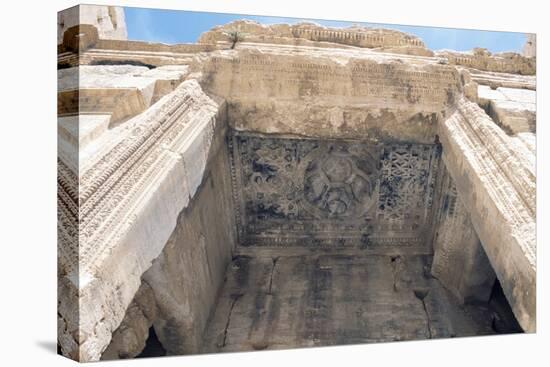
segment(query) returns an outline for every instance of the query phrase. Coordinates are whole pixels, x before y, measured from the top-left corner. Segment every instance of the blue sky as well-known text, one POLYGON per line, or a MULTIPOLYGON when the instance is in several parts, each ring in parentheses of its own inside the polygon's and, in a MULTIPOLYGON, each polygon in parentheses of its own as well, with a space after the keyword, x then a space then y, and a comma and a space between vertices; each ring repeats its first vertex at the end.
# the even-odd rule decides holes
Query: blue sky
POLYGON ((346 27, 356 24, 374 27, 380 27, 399 30, 420 37, 431 50, 448 49, 463 51, 470 50, 474 47, 481 47, 486 48, 492 52, 513 51, 520 52, 525 42, 525 34, 514 32, 502 32, 414 26, 353 22, 260 16, 169 10, 125 7, 125 14, 129 40, 135 40, 173 44, 178 43, 192 43, 196 42, 200 34, 216 26, 240 19, 249 19, 264 24, 287 23, 294 23, 302 21, 312 21, 326 26, 337 27, 346 27))

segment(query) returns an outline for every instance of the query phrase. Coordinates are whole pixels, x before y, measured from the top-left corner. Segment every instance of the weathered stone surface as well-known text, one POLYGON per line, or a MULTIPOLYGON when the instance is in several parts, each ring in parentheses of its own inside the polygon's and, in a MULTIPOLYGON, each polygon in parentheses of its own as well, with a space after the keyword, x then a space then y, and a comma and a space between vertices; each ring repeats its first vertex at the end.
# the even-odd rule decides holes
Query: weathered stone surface
POLYGON ((535 75, 522 75, 502 73, 495 73, 487 71, 482 71, 473 69, 469 69, 468 71, 475 82, 481 85, 486 85, 494 89, 501 87, 522 89, 537 90, 537 79, 535 75))
POLYGON ((486 49, 480 48, 476 48, 467 52, 460 52, 449 50, 443 50, 435 52, 435 56, 439 57, 446 58, 450 64, 464 66, 475 69, 493 72, 508 73, 526 75, 534 75, 536 72, 536 58, 528 58, 513 52, 507 52, 492 54, 486 49))
POLYGON ((479 103, 493 119, 497 123, 507 132, 511 135, 521 133, 536 132, 536 92, 531 90, 519 89, 500 87, 494 90, 487 86, 479 86, 478 92, 479 98, 479 103))
POLYGON ((224 97, 228 103, 228 116, 231 126, 238 130, 328 138, 332 137, 362 139, 373 141, 387 140, 434 143, 437 119, 445 116, 455 99, 462 91, 461 77, 455 68, 438 64, 436 60, 409 56, 399 56, 352 50, 311 50, 296 48, 290 54, 287 50, 258 47, 227 51, 216 51, 201 61, 199 70, 204 73, 200 83, 206 91, 224 97))
POLYGON ((432 52, 426 49, 422 40, 417 37, 399 31, 386 29, 379 29, 357 26, 346 28, 333 28, 307 22, 290 25, 286 24, 263 25, 254 21, 244 20, 239 20, 221 26, 217 26, 201 35, 197 42, 207 44, 226 43, 231 49, 235 46, 234 41, 241 42, 282 44, 283 45, 324 47, 334 48, 344 46, 351 46, 365 48, 375 48, 384 52, 410 54, 421 56, 433 56, 432 52))
POLYGON ((58 126, 58 136, 66 141, 70 144, 81 149, 85 148, 89 143, 95 140, 105 132, 108 130, 110 115, 83 115, 81 116, 75 116, 59 117, 58 126))
POLYGON ((173 355, 195 353, 199 350, 207 320, 216 302, 217 295, 224 278, 225 269, 230 260, 236 237, 229 170, 229 161, 225 145, 223 125, 218 125, 210 151, 207 168, 197 192, 186 208, 179 215, 176 226, 158 258, 153 261, 153 265, 142 276, 143 282, 127 311, 124 319, 113 335, 113 339, 103 354, 102 359, 130 358, 139 354, 144 348, 149 329, 153 324, 157 335, 167 353, 173 355), (143 305, 147 306, 145 311, 143 305))
POLYGON ((227 281, 220 296, 216 310, 207 332, 203 349, 204 353, 279 349, 303 347, 425 339, 448 337, 492 334, 490 310, 482 306, 461 308, 436 280, 429 276, 429 256, 375 256, 316 254, 296 256, 265 256, 262 250, 252 254, 236 256, 228 270, 227 281))
POLYGON ((534 165, 530 165, 523 155, 518 152, 508 136, 476 105, 465 100, 461 100, 455 113, 440 125, 440 136, 444 151, 443 159, 456 185, 457 190, 470 215, 472 223, 480 239, 518 321, 524 330, 530 332, 535 332, 536 280, 535 182, 534 165))
POLYGON ((81 25, 93 25, 98 31, 99 38, 106 39, 127 40, 127 31, 125 21, 123 8, 114 6, 82 5, 78 5, 57 13, 58 44, 62 43, 64 34, 66 30, 74 26, 81 25))
POLYGON ((120 325, 113 333, 110 344, 101 357, 102 360, 119 359, 132 358, 138 356, 145 346, 145 340, 147 339, 150 327, 157 316, 157 305, 151 288, 146 282, 142 283, 127 310, 125 316, 120 325))
POLYGON ((426 240, 431 217, 435 182, 439 164, 440 151, 436 145, 406 144, 372 144, 361 141, 326 141, 310 139, 283 139, 275 137, 269 138, 237 133, 230 139, 233 159, 234 190, 239 207, 238 224, 241 245, 278 246, 283 248, 304 245, 313 248, 334 247, 345 248, 359 247, 373 253, 386 253, 400 250, 417 253, 429 253, 431 249, 426 240))
MULTIPOLYGON (((164 97, 144 114, 139 116, 131 131, 85 172, 80 172, 80 186, 74 173, 69 173, 60 160, 60 187, 77 188, 72 197, 61 196, 62 208, 79 203, 77 235, 63 239, 76 212, 60 211, 60 264, 62 274, 78 286, 79 300, 62 298, 60 302, 79 302, 79 338, 75 338, 78 351, 66 351, 80 360, 97 360, 111 339, 111 334, 119 325, 129 304, 140 284, 140 276, 161 252, 175 226, 177 216, 195 194, 204 172, 220 105, 204 95, 195 81, 189 81, 181 84, 175 91, 164 97), (116 173, 108 177, 105 172, 116 173)), ((66 319, 72 315, 60 315, 66 319)))
POLYGON ((433 246, 434 252, 431 274, 462 303, 485 303, 489 301, 496 277, 472 224, 466 209, 458 196, 455 185, 445 168, 441 180, 441 191, 440 202, 435 215, 433 246))
POLYGON ((187 73, 188 68, 186 65, 161 67, 151 70, 147 67, 126 65, 112 65, 96 66, 82 65, 82 66, 58 70, 58 115, 63 116, 80 114, 110 114, 109 124, 112 125, 123 121, 142 112, 164 95, 172 91, 183 79, 187 73))
POLYGON ((464 96, 473 102, 478 102, 478 83, 472 78, 471 74, 467 69, 463 68, 459 68, 461 79, 463 86, 463 90, 464 96))
POLYGON ((536 90, 536 75, 521 75, 483 71, 472 69, 468 69, 469 73, 471 76, 472 80, 481 85, 486 85, 491 87, 491 89, 496 89, 499 87, 513 88, 520 89, 536 90))
POLYGON ((219 290, 224 281, 225 270, 236 245, 236 232, 227 153, 223 134, 218 134, 213 160, 203 182, 192 203, 180 215, 176 228, 170 237, 160 257, 155 260, 152 267, 143 276, 145 282, 152 287, 159 306, 159 314, 154 323, 155 330, 163 346, 170 355, 192 354, 198 352, 202 344, 202 338, 209 317, 215 307, 219 290))
POLYGON ((67 28, 59 53, 58 136, 59 280, 58 325, 61 353, 81 361, 134 357, 142 352, 151 329, 168 354, 278 348, 487 334, 516 331, 507 322, 514 321, 502 297, 493 297, 499 283, 524 331, 535 331, 535 79, 534 74, 535 59, 510 54, 492 55, 478 48, 468 55, 451 52, 433 54, 416 38, 399 32, 361 28, 335 29, 309 24, 263 26, 249 22, 238 22, 208 31, 199 44, 167 45, 107 38, 93 21, 67 28), (231 40, 233 30, 244 34, 244 39, 231 40))

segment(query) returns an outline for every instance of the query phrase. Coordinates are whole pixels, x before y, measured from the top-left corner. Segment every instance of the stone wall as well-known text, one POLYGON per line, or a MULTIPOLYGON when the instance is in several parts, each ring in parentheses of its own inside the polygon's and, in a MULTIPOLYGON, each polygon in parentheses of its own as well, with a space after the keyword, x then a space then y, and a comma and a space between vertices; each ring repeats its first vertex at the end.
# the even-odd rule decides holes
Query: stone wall
POLYGON ((506 52, 493 54, 486 49, 480 48, 476 48, 467 52, 461 52, 446 50, 439 51, 434 54, 438 57, 445 58, 450 64, 463 66, 474 69, 495 72, 516 74, 525 75, 534 75, 536 72, 536 59, 525 57, 520 54, 513 52, 506 52))
POLYGON ((441 282, 462 304, 475 302, 482 303, 488 303, 496 277, 493 269, 484 251, 480 241, 471 222, 468 212, 457 192, 456 187, 446 168, 442 165, 442 173, 439 179, 441 187, 439 198, 438 207, 434 213, 433 261, 430 273, 441 282))
POLYGON ((353 26, 346 28, 335 28, 323 26, 315 23, 304 22, 291 25, 283 24, 263 25, 254 21, 241 20, 215 27, 201 35, 198 42, 204 44, 227 44, 228 49, 234 47, 233 41, 257 43, 267 43, 285 45, 323 47, 328 48, 355 47, 376 49, 385 52, 426 56, 433 56, 433 52, 427 49, 422 40, 415 36, 394 30, 386 29, 380 29, 358 26, 353 26))

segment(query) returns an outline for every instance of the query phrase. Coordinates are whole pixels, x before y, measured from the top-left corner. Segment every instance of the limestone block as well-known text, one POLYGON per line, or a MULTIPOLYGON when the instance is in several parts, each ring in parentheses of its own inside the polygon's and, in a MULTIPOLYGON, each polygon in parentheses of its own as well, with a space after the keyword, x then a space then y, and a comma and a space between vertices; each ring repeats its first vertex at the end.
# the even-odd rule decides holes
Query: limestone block
POLYGON ((58 124, 58 144, 57 148, 58 154, 58 160, 68 169, 76 175, 78 175, 79 169, 79 152, 78 145, 75 139, 70 135, 64 131, 65 129, 59 127, 59 121, 58 124))
POLYGON ((58 51, 63 51, 70 54, 77 55, 84 51, 93 47, 97 44, 99 37, 97 29, 93 25, 79 24, 69 28, 64 32, 62 45, 59 44, 58 51))
POLYGON ((438 64, 437 60, 405 55, 400 56, 348 50, 310 50, 294 48, 292 54, 283 49, 273 49, 258 45, 237 50, 213 52, 196 67, 203 73, 201 84, 205 90, 215 95, 224 96, 228 102, 229 121, 236 130, 247 130, 256 132, 301 135, 315 137, 333 137, 363 139, 371 141, 390 140, 433 143, 436 135, 436 120, 450 109, 457 95, 462 92, 463 86, 456 68, 438 64))
POLYGON ((458 103, 456 112, 440 124, 439 131, 444 153, 444 162, 456 185, 458 194, 470 216, 472 223, 516 317, 523 329, 528 332, 534 332, 536 328, 536 247, 535 202, 535 176, 534 169, 515 148, 510 137, 505 134, 477 105, 462 99, 458 103))
POLYGON ((133 300, 126 311, 125 317, 115 332, 113 333, 111 342, 108 347, 102 355, 101 360, 133 358, 140 354, 145 347, 145 343, 149 333, 149 329, 156 317, 157 311, 157 307, 153 292, 148 283, 142 283, 133 300))
POLYGON ((77 95, 77 103, 73 103, 67 106, 63 105, 59 109, 58 114, 68 114, 81 112, 105 114, 111 112, 113 123, 141 112, 150 105, 155 86, 155 79, 136 76, 149 69, 145 67, 122 65, 94 66, 84 65, 77 68, 64 69, 59 71, 58 92, 62 101, 65 96, 77 95))
POLYGON ((487 49, 476 48, 469 51, 461 52, 450 50, 442 50, 435 52, 435 56, 446 58, 450 64, 464 66, 475 69, 493 72, 508 73, 526 75, 534 75, 536 72, 536 59, 525 57, 517 53, 510 52, 491 54, 487 49))
POLYGON ((496 276, 483 249, 480 241, 473 227, 465 207, 457 193, 455 185, 445 169, 442 179, 442 191, 440 197, 439 209, 436 213, 436 220, 434 226, 435 235, 433 240, 434 254, 431 272, 462 304, 475 302, 488 303, 496 276))
MULTIPOLYGON (((212 125, 220 105, 204 95, 196 81, 189 81, 182 84, 141 115, 131 131, 110 150, 80 175, 80 186, 76 193, 79 204, 79 224, 77 241, 61 241, 60 256, 63 274, 75 284, 79 291, 79 316, 80 330, 76 339, 78 351, 65 344, 64 351, 82 361, 98 360, 111 338, 111 334, 119 325, 129 304, 140 285, 140 277, 161 252, 175 226, 177 216, 187 205, 191 196, 185 183, 187 174, 181 156, 191 144, 185 139, 196 137, 190 131, 199 131, 212 125)), ((61 189, 74 187, 77 177, 62 170, 59 180, 61 189)), ((68 212, 60 221, 61 237, 71 217, 68 212)), ((67 206, 70 200, 61 195, 61 207, 67 206)), ((61 303, 74 301, 60 294, 61 303)), ((72 317, 61 314, 63 320, 72 317)))
POLYGON ((491 87, 491 89, 496 89, 499 87, 503 87, 521 89, 536 90, 536 75, 522 75, 506 73, 491 72, 473 69, 469 69, 472 80, 482 85, 486 85, 491 87))
POLYGON ((235 246, 235 228, 227 152, 225 148, 225 127, 218 124, 212 142, 204 179, 187 208, 180 213, 177 224, 161 254, 153 263, 152 267, 143 275, 144 283, 152 287, 157 306, 157 315, 153 320, 156 333, 169 354, 193 353, 198 351, 202 341, 202 335, 209 316, 216 303, 216 297, 223 280, 224 272, 235 246))
POLYGON ((163 66, 160 66, 156 68, 148 70, 139 75, 143 78, 151 78, 156 80, 154 92, 152 97, 151 104, 154 103, 163 96, 175 89, 176 86, 187 76, 189 67, 188 65, 167 65, 163 66))
POLYGON ((78 139, 73 139, 73 143, 78 140, 82 155, 87 155, 83 151, 89 143, 96 141, 109 129, 140 113, 164 96, 174 90, 183 80, 187 74, 188 66, 180 65, 161 67, 152 70, 143 66, 121 65, 82 65, 78 67, 58 70, 58 113, 62 118, 60 125, 60 134, 68 138, 78 130, 78 139), (68 129, 74 131, 69 134, 68 129))
POLYGON ((58 40, 58 44, 62 43, 64 33, 67 29, 80 24, 92 25, 97 28, 99 37, 103 39, 108 39, 127 40, 127 31, 125 22, 124 11, 122 7, 93 5, 78 5, 71 8, 58 12, 57 18, 58 40))
POLYGON ((414 46, 400 46, 398 47, 386 47, 374 48, 375 51, 398 54, 410 55, 430 57, 434 56, 434 52, 424 47, 414 46))
POLYGON ((463 87, 465 97, 469 99, 469 100, 473 102, 477 102, 478 98, 478 84, 472 79, 471 75, 467 69, 463 68, 459 68, 459 70, 464 88, 463 87))
POLYGON ((89 143, 99 138, 103 133, 107 131, 110 119, 110 115, 83 115, 79 116, 74 116, 58 117, 58 137, 65 140, 70 144, 80 149, 84 149, 89 143))
POLYGON ((536 132, 536 92, 531 90, 499 87, 495 90, 493 90, 487 86, 479 86, 478 90, 480 102, 480 105, 485 106, 492 118, 508 132, 511 134, 530 132, 536 132))

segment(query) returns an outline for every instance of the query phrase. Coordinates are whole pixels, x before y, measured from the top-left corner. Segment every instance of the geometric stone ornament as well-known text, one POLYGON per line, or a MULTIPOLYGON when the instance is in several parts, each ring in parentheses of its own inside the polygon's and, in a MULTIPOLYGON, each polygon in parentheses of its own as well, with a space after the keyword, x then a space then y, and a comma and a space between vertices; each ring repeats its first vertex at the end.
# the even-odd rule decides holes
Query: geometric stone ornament
POLYGON ((349 140, 321 140, 298 138, 283 138, 236 132, 229 139, 232 161, 232 173, 237 212, 238 231, 242 244, 252 246, 362 247, 383 251, 401 247, 414 249, 420 252, 430 252, 423 240, 429 225, 440 154, 438 146, 434 144, 375 144, 349 140))

